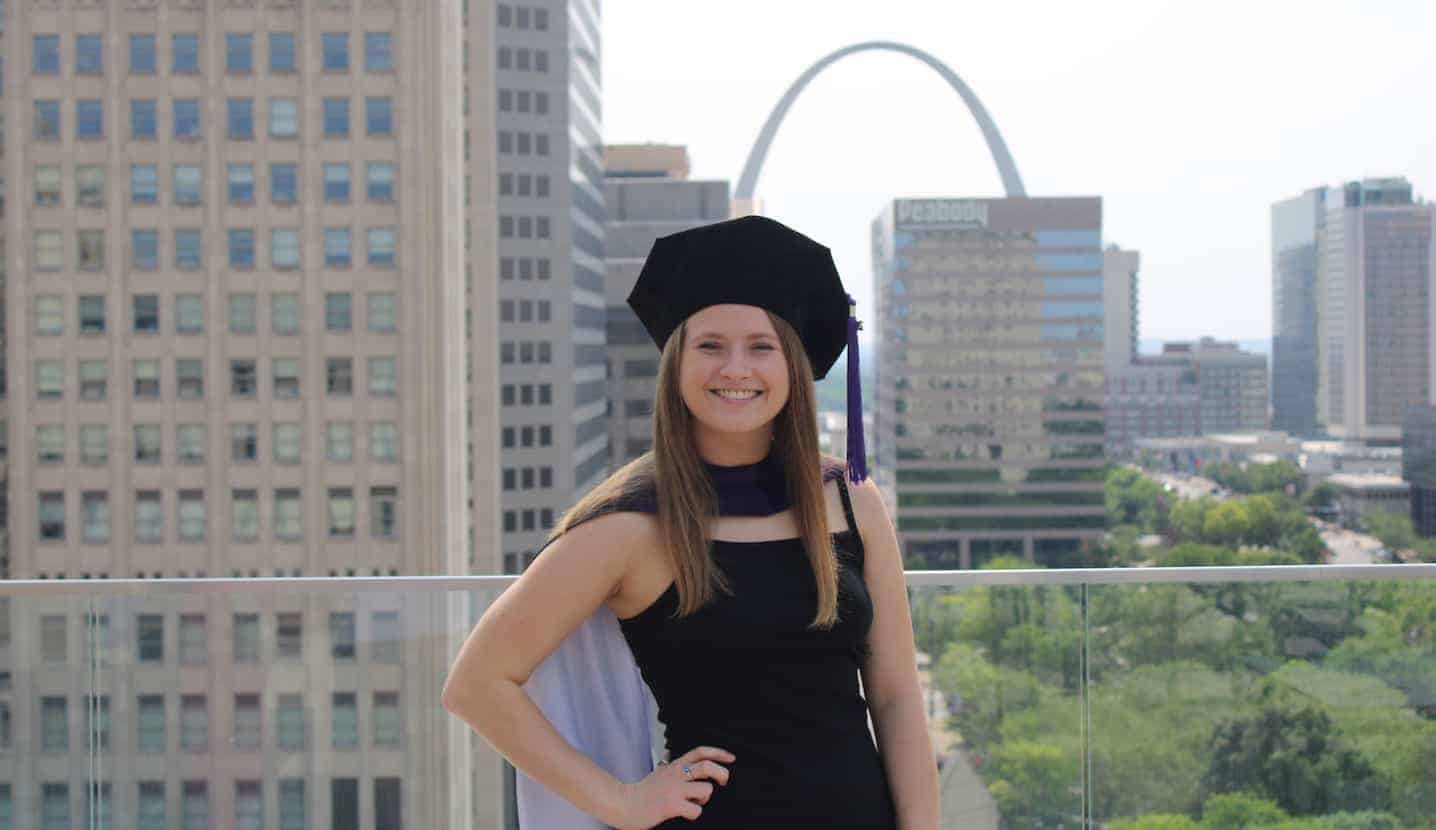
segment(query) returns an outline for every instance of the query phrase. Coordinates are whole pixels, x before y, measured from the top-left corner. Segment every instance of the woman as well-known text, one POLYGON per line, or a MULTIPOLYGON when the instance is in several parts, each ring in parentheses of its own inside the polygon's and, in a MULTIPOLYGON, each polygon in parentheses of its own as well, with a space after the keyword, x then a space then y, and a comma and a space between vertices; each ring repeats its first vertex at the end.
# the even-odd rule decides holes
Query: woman
POLYGON ((645 828, 938 828, 936 771, 918 684, 911 624, 898 544, 878 491, 864 476, 860 458, 849 458, 850 489, 840 462, 823 460, 817 449, 813 379, 826 373, 846 344, 855 359, 855 327, 828 249, 770 219, 746 217, 669 235, 656 242, 629 301, 661 350, 652 451, 614 474, 566 514, 541 556, 487 611, 463 646, 444 690, 444 706, 468 722, 516 767, 590 816, 621 830, 645 828), (537 666, 591 615, 605 607, 614 614, 658 705, 672 759, 637 781, 621 781, 563 739, 522 688, 537 666))

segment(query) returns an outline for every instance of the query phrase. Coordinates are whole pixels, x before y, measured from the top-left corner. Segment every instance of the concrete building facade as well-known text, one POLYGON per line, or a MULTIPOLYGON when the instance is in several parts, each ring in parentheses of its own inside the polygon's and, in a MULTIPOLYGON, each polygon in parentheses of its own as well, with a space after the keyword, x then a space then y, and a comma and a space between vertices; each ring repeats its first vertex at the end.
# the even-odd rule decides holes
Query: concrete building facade
POLYGON ((1198 399, 1197 434, 1255 432, 1267 430, 1268 370, 1265 356, 1242 351, 1237 343, 1217 341, 1210 337, 1197 341, 1164 343, 1162 353, 1143 359, 1145 364, 1155 367, 1164 367, 1181 372, 1181 377, 1192 380, 1198 399))
POLYGON ((906 554, 934 568, 973 567, 995 554, 1013 553, 1060 565, 1104 533, 1104 304, 1100 198, 1008 198, 1004 199, 900 199, 890 203, 872 225, 877 304, 874 337, 880 343, 875 424, 877 481, 894 498, 898 529, 906 554))

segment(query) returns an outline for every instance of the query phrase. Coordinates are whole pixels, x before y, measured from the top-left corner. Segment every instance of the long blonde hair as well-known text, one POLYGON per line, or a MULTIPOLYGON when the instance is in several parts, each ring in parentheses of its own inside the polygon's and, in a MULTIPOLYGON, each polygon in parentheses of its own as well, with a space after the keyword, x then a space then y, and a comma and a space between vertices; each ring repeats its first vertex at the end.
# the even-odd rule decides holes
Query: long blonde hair
MULTIPOLYGON (((692 414, 681 396, 680 369, 686 338, 686 322, 668 338, 660 358, 655 406, 653 449, 611 474, 564 514, 549 536, 549 542, 586 520, 611 510, 614 504, 643 492, 654 493, 657 503, 657 521, 673 571, 679 599, 678 617, 690 615, 712 601, 717 590, 732 595, 732 586, 712 558, 708 525, 717 515, 717 497, 697 449, 692 414)), ((829 628, 837 622, 838 577, 835 554, 828 526, 822 471, 825 461, 818 448, 813 369, 797 333, 786 321, 766 311, 788 363, 789 399, 774 422, 774 444, 781 457, 796 520, 815 577, 818 608, 809 628, 829 628)))

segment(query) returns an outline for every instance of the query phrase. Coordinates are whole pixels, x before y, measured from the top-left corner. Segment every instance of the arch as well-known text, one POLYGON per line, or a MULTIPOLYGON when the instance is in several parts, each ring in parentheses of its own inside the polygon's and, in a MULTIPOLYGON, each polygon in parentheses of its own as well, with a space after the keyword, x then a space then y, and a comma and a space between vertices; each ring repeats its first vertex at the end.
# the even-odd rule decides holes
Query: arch
POLYGON ((819 60, 796 79, 773 109, 755 141, 743 169, 735 195, 736 199, 751 199, 764 161, 782 120, 797 97, 812 79, 829 65, 846 56, 859 52, 876 50, 897 52, 917 59, 938 72, 964 101, 980 128, 1000 174, 1007 197, 1025 197, 1025 188, 1010 154, 995 124, 973 91, 957 74, 935 57, 919 49, 900 43, 888 41, 867 41, 841 48, 819 60))

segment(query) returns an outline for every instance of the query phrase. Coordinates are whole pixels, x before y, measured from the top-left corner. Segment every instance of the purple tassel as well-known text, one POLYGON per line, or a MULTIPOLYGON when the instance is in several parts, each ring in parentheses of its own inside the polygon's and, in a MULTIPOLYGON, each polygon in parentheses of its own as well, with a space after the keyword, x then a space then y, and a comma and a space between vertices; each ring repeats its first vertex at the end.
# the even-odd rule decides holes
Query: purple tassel
POLYGON ((861 483, 867 479, 866 454, 863 425, 863 413, 857 332, 862 328, 861 322, 856 319, 856 303, 852 296, 848 294, 849 314, 847 325, 847 462, 849 480, 855 483, 861 483))

